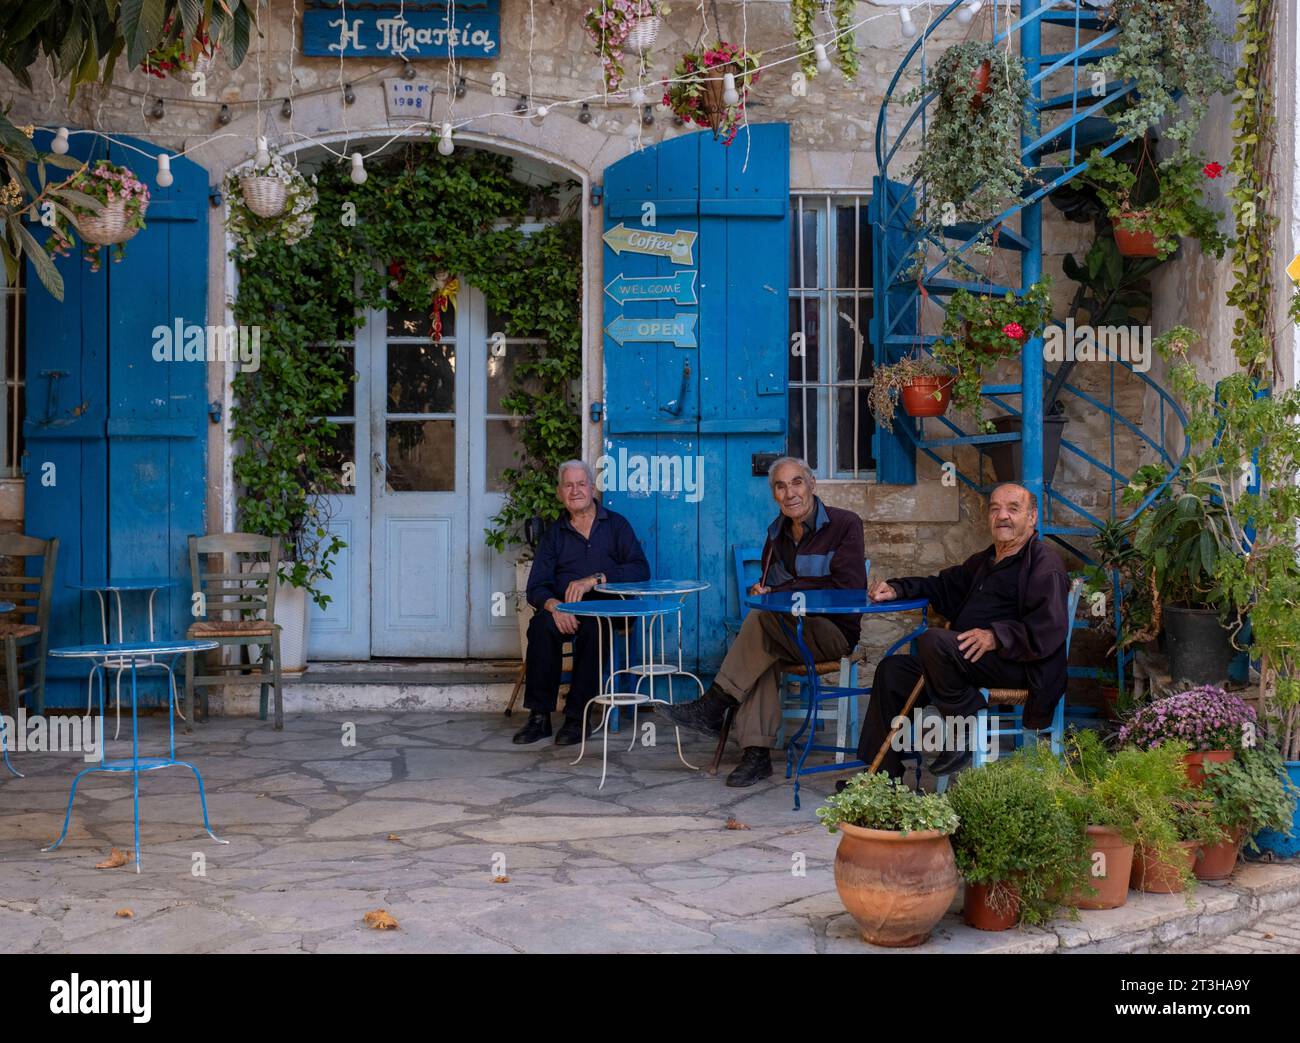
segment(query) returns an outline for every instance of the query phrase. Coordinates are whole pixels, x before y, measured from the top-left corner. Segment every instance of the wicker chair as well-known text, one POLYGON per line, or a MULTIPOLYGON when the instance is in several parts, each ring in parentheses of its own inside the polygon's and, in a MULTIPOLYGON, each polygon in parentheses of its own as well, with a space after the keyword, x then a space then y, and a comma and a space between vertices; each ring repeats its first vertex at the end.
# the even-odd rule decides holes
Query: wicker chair
POLYGON ((280 557, 280 538, 239 533, 189 537, 194 615, 203 617, 187 629, 188 638, 217 640, 221 646, 261 648, 260 663, 209 663, 214 673, 195 676, 194 654, 186 656, 186 731, 191 731, 195 688, 201 688, 202 719, 208 719, 208 688, 215 685, 260 684, 260 719, 267 719, 268 690, 274 688, 274 728, 283 728, 279 627, 274 621, 276 582, 280 557), (241 569, 241 554, 250 557, 255 569, 241 569))
POLYGON ((23 534, 0 534, 0 556, 25 559, 42 558, 39 575, 0 575, 0 601, 15 603, 15 610, 0 621, 0 637, 4 641, 7 713, 16 718, 20 697, 30 696, 29 710, 43 715, 49 619, 58 548, 58 539, 45 540, 23 534), (30 671, 31 683, 24 688, 21 683, 22 671, 30 671), (21 654, 31 651, 30 658, 20 658, 21 654))

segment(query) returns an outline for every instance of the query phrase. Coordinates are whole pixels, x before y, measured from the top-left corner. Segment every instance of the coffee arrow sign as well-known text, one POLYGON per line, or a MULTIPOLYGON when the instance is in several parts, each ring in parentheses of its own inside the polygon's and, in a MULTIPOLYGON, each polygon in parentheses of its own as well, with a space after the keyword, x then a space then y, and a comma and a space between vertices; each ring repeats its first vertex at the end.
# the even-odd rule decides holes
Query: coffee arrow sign
POLYGON ((636 343, 670 342, 676 347, 687 348, 697 347, 695 327, 698 315, 679 313, 671 318, 637 318, 618 316, 606 328, 606 332, 617 344, 636 343))
POLYGON ((670 300, 679 305, 692 305, 698 303, 695 287, 697 270, 681 270, 665 276, 637 277, 626 277, 620 273, 605 288, 606 294, 620 305, 633 301, 670 300))
POLYGON ((669 233, 627 227, 621 222, 604 233, 603 238, 617 256, 625 251, 668 258, 673 264, 688 265, 693 264, 693 246, 699 232, 679 229, 669 233))

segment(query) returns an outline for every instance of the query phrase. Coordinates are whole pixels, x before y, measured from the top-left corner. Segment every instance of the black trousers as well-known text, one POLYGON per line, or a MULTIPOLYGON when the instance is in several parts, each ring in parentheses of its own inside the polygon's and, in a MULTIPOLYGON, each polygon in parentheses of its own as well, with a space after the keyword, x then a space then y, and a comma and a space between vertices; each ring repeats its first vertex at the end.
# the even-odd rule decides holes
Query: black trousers
POLYGON ((528 710, 551 713, 556 709, 562 672, 563 645, 570 640, 574 645, 570 686, 565 705, 565 717, 581 721, 586 704, 598 693, 598 621, 592 617, 580 617, 578 629, 574 635, 565 635, 558 630, 551 612, 539 608, 534 614, 528 626, 528 644, 525 663, 526 671, 524 705, 528 710))
MULTIPOLYGON (((913 707, 932 706, 946 717, 973 715, 987 704, 978 688, 1024 688, 1028 682, 1024 665, 1003 660, 995 653, 986 653, 976 662, 966 661, 957 645, 958 632, 953 630, 929 629, 917 641, 919 656, 895 655, 884 658, 877 667, 858 747, 858 758, 870 765, 890 731, 893 720, 899 715, 918 678, 924 673, 927 682, 913 707)), ((891 747, 886 753, 879 770, 896 778, 903 775, 902 754, 891 747)))

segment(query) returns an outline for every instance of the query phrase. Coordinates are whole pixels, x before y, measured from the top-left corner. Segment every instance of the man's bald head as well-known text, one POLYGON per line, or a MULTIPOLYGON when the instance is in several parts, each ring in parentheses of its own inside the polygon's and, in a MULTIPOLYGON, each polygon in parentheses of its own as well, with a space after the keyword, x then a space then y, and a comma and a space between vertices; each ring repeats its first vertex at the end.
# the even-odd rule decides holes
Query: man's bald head
POLYGON ((991 534, 1000 557, 1008 553, 1014 553, 1032 537, 1037 525, 1038 513, 1037 498, 1019 483, 1002 483, 995 487, 990 495, 988 516, 991 534))
POLYGON ((1038 508, 1037 498, 1025 487, 1019 483, 1011 482, 1004 482, 995 486, 990 495, 990 502, 1001 490, 1016 490, 1023 496, 1026 506, 1037 512, 1038 508))

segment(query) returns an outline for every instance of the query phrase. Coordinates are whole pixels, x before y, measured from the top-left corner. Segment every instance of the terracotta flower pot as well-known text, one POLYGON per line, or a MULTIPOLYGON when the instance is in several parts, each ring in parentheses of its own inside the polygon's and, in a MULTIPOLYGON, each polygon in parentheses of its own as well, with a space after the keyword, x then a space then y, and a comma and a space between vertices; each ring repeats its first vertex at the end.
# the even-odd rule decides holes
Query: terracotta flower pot
POLYGON ((1133 845, 1126 842, 1117 830, 1099 826, 1088 826, 1089 858, 1092 869, 1088 882, 1096 894, 1089 894, 1087 888, 1082 888, 1067 899, 1065 904, 1082 909, 1093 910, 1117 908, 1126 904, 1134 851, 1133 845))
POLYGON ((923 376, 915 378, 901 389, 901 398, 904 411, 910 417, 930 417, 944 415, 950 402, 952 388, 955 378, 949 377, 923 376))
POLYGON ((836 886, 846 910, 852 915, 867 943, 892 947, 907 947, 922 944, 950 906, 960 883, 949 838, 936 830, 904 833, 860 828, 841 822, 838 827, 842 834, 834 864, 836 886))
POLYGON ((1120 220, 1139 219, 1147 216, 1148 212, 1125 212, 1113 220, 1114 240, 1121 256, 1132 257, 1158 257, 1153 233, 1149 231, 1130 231, 1120 226, 1120 220))
POLYGON ((991 61, 986 59, 981 62, 972 75, 972 85, 974 92, 971 102, 971 111, 977 111, 982 108, 991 91, 989 84, 991 72, 991 61))
POLYGON ((991 884, 973 884, 968 882, 965 886, 965 892, 963 908, 963 919, 965 923, 980 930, 991 931, 1001 931, 1010 929, 1018 924, 1020 911, 1018 894, 1012 887, 1011 904, 1005 912, 996 911, 989 903, 991 884))
POLYGON ((1181 873, 1181 869, 1191 870, 1196 860, 1197 843, 1192 840, 1179 843, 1182 852, 1181 865, 1163 861, 1150 849, 1139 844, 1134 853, 1129 884, 1131 889, 1149 893, 1182 893, 1185 889, 1185 883, 1181 873))
POLYGON ((1217 763, 1225 763, 1235 758, 1235 752, 1231 750, 1214 750, 1189 753, 1183 758, 1190 784, 1196 787, 1200 787, 1204 784, 1205 775, 1203 766, 1206 762, 1217 763))
POLYGON ((727 116, 728 107, 723 100, 724 90, 724 75, 729 72, 736 76, 737 90, 740 91, 740 83, 741 69, 735 61, 709 67, 703 80, 703 93, 700 107, 708 122, 716 138, 727 116))
POLYGON ((1193 869, 1194 876, 1199 880, 1211 881, 1228 879, 1235 869, 1244 838, 1244 829, 1239 827, 1234 830, 1231 838, 1218 844, 1202 847, 1198 852, 1193 869))
POLYGON ((1103 702, 1107 719, 1114 722, 1121 721, 1118 709, 1119 693, 1118 686, 1108 686, 1104 685, 1100 687, 1100 692, 1103 702))

